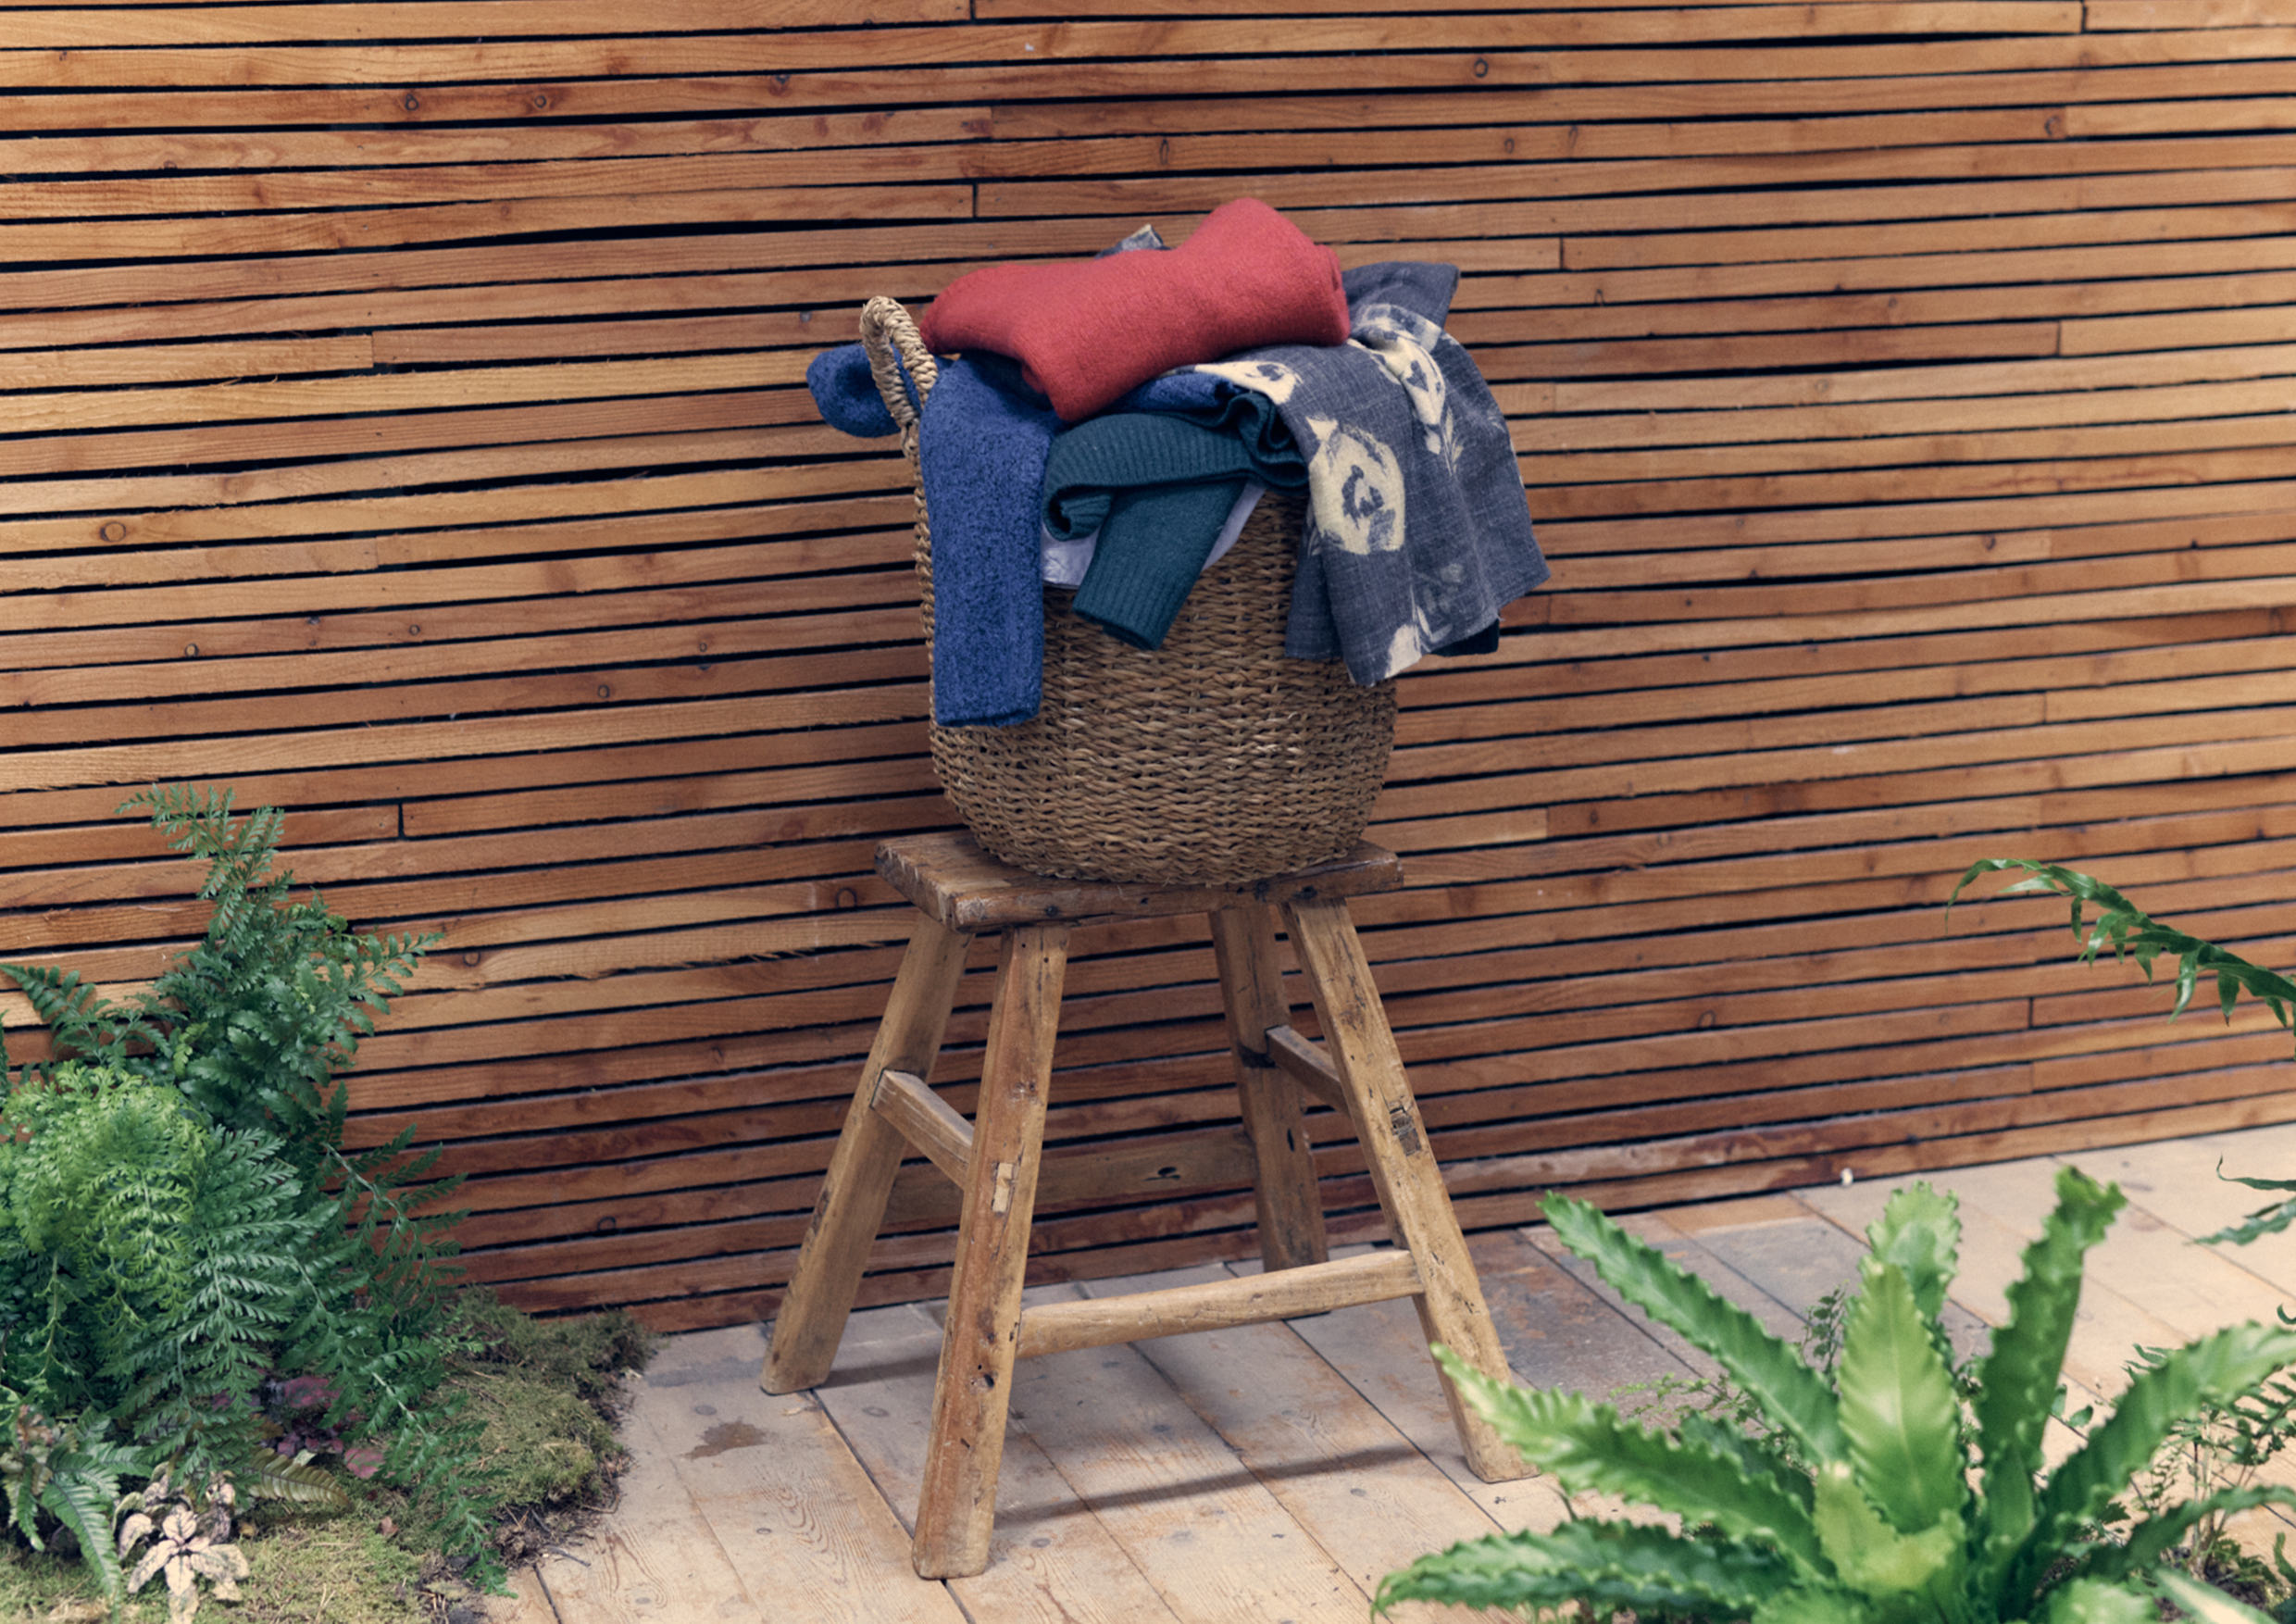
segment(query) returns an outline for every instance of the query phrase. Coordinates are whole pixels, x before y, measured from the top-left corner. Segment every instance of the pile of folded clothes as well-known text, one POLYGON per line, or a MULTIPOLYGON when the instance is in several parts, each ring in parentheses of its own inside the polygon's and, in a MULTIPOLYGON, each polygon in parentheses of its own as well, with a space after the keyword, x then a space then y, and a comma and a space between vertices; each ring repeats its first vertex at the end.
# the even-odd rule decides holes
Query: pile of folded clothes
MULTIPOLYGON (((1093 260, 997 265, 957 278, 919 321, 926 346, 947 360, 922 409, 917 452, 933 548, 935 720, 944 726, 1011 726, 1036 714, 1042 661, 1042 582, 1076 588, 1074 611, 1136 646, 1158 647, 1196 577, 1231 545, 1254 505, 1268 491, 1304 493, 1307 514, 1286 631, 1288 656, 1344 660, 1354 681, 1375 684, 1430 655, 1494 650, 1503 607, 1546 579, 1504 417, 1470 357, 1443 330, 1458 273, 1452 266, 1391 261, 1348 271, 1266 203, 1245 197, 1219 207, 1177 249, 1145 227, 1093 260)), ((826 421, 866 437, 894 432, 858 344, 817 356, 807 379, 826 421)))

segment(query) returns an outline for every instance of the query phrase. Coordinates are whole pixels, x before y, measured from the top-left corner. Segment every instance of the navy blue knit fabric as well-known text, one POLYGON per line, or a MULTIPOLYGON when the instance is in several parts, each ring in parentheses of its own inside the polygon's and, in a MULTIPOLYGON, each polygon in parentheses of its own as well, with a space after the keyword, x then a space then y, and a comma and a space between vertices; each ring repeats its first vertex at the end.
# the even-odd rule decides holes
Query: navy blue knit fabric
POLYGON ((1046 460, 1059 421, 1049 406, 992 381, 1010 365, 981 356, 943 361, 919 425, 919 468, 930 519, 934 594, 933 705, 935 721, 945 726, 1009 726, 1034 717, 1041 700, 1043 638, 1040 494, 1046 460))

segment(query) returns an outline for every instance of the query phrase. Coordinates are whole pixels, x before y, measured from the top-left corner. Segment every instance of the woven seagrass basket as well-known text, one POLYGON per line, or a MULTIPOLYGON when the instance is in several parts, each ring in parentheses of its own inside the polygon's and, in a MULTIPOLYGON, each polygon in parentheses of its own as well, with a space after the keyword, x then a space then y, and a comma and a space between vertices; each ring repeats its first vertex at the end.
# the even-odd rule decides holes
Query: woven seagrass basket
MULTIPOLYGON (((1282 651, 1304 504, 1272 493, 1259 503, 1229 554, 1198 579, 1161 648, 1132 648, 1069 612, 1073 593, 1046 587, 1042 705, 1036 718, 1010 728, 930 728, 931 757, 946 793, 983 847, 1005 862, 1048 876, 1127 882, 1243 884, 1345 854, 1360 836, 1385 776, 1395 722, 1393 681, 1359 688, 1341 662, 1287 659, 1282 651)), ((879 296, 865 306, 860 328, 876 382, 900 431, 914 477, 918 460, 917 415, 894 365, 896 354, 925 399, 938 373, 909 314, 893 299, 879 296)), ((930 516, 918 482, 916 561, 927 641, 933 624, 930 516)))

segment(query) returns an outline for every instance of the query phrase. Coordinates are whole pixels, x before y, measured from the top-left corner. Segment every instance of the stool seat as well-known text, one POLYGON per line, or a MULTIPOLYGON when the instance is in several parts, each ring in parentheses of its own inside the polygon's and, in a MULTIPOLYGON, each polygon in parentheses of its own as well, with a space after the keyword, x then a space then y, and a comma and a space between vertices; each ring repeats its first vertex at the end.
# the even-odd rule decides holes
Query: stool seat
POLYGON ((1243 886, 1164 886, 1129 882, 1056 880, 1015 868, 987 854, 969 833, 942 833, 886 842, 876 852, 879 875, 928 915, 952 930, 971 935, 1054 919, 1071 921, 1203 914, 1255 905, 1277 905, 1320 896, 1349 896, 1398 889, 1404 880, 1395 854, 1364 842, 1341 858, 1243 886))
MULTIPOLYGON (((1354 1304, 1411 1296, 1426 1334, 1498 1380, 1509 1372, 1347 906, 1347 898, 1401 885, 1396 856, 1369 843, 1326 864, 1235 888, 1054 880, 1012 868, 985 854, 967 833, 889 840, 877 851, 878 872, 918 907, 918 918, 842 1129, 767 1347, 760 1385, 780 1394, 827 1380, 901 1160, 919 1152, 963 1191, 956 1253, 913 1548, 916 1571, 928 1579, 977 1575, 987 1564, 1014 1361, 1035 1355, 1316 1313, 1354 1304), (1245 1129, 1251 1143, 1263 1276, 1025 1308, 1021 1302, 1069 929, 1079 921, 1193 915, 1209 919, 1245 1129), (1331 1261, 1303 1109, 1304 1090, 1347 1117, 1360 1140, 1395 1249, 1331 1261), (975 1121, 967 1122, 928 1085, 973 935, 998 937, 999 963, 975 1121), (1275 940, 1279 923, 1290 939, 1326 1036, 1321 1045, 1292 1030, 1275 940)), ((1441 1377, 1469 1468, 1492 1482, 1525 1475, 1520 1460, 1441 1377)))

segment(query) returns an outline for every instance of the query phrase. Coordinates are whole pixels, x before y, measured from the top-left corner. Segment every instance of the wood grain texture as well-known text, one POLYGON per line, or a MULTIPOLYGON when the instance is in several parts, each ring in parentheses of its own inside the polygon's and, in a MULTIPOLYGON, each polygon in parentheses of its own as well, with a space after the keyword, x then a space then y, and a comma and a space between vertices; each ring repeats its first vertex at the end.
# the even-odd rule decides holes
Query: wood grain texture
MULTIPOLYGON (((817 421, 802 375, 878 292, 918 307, 977 266, 1088 256, 1144 221, 1181 244, 1217 203, 1260 194, 1351 268, 1404 257, 1461 268, 1448 324, 1495 386, 1555 577, 1505 616, 1498 652, 1415 668, 1370 836, 1400 864, 1353 905, 1431 1147, 1469 1225, 1525 1218, 1548 1181, 1622 1203, 1934 1165, 2288 1117, 2285 1041, 2252 1024, 2160 1026, 2155 994, 2069 964, 2059 921, 2028 902, 1938 906, 1971 859, 2028 854, 2095 870, 2157 913, 2273 963, 2296 835, 2290 391, 2296 18, 2265 0, 1956 0, 1898 6, 1112 0, 654 7, 418 4, 5 6, 0 206, 0 955, 81 968, 114 995, 149 979, 202 924, 193 881, 116 810, 134 786, 190 778, 289 809, 289 860, 358 924, 444 936, 351 1076, 357 1143, 415 1126, 468 1175, 473 1272, 538 1306, 629 1303, 666 1326, 767 1317, 778 1309, 892 978, 905 912, 870 851, 955 826, 928 764, 905 464, 817 421)), ((1379 1228, 1370 1168, 1305 1057, 1329 1040, 1282 947, 1079 892, 1028 1278, 1060 1280, 1251 1254, 1297 1260, 1379 1228), (1222 1013, 1221 962, 1251 989, 1242 1027, 1222 1013)), ((958 1194, 923 1162, 893 1173, 851 1294, 864 1304, 945 1292, 958 1194)), ((990 975, 957 965, 945 1044, 909 1070, 968 1114, 985 1065, 990 975)), ((14 1056, 49 1052, 19 993, 0 986, 14 1056)))
POLYGON ((1235 1067, 1241 1115, 1253 1145, 1255 1161, 1254 1193, 1262 1257, 1271 1270, 1323 1262, 1329 1258, 1329 1244, 1299 1083, 1284 1071, 1274 1049, 1277 1032, 1289 1031, 1290 1011, 1276 950, 1274 911, 1264 906, 1216 911, 1209 918, 1235 1067))
MULTIPOLYGON (((611 1513, 593 1539, 553 1554, 538 1579, 564 1617, 630 1616, 581 1611, 583 1577, 609 1566, 641 1530, 666 1555, 715 1545, 773 1575, 784 1611, 844 1617, 878 1584, 877 1617, 940 1618, 952 1599, 970 1617, 1108 1620, 1260 1616, 1340 1618, 1395 1567, 1455 1540, 1619 1509, 1591 1495, 1567 1504, 1546 1478, 1487 1486, 1466 1470, 1426 1371, 1414 1317, 1389 1304, 1032 1362, 1009 1448, 1012 1494, 992 1562, 981 1576, 930 1586, 908 1578, 899 1558, 897 1518, 911 1502, 920 1469, 938 1325, 913 1305, 858 1313, 834 1379, 789 1414, 759 1412, 746 1382, 756 1338, 749 1329, 672 1338, 642 1384, 632 1482, 654 1488, 611 1513)), ((1924 1175, 1955 1195, 1965 1227, 1943 1318, 1958 1352, 1980 1346, 2065 1160, 2120 1183, 2129 1206, 2088 1258, 2084 1320, 2074 1328, 2072 1360, 2085 1370, 2121 1333, 2181 1338, 2189 1311, 2209 1325, 2284 1298, 2288 1246, 2192 1247, 2249 1193, 2207 1175, 2217 1157, 2242 1170, 2284 1167, 2296 1130, 2280 1127, 1924 1175), (2185 1278, 2198 1259, 2225 1300, 2203 1299, 2185 1278)), ((1784 1195, 1724 1200, 1634 1215, 1628 1227, 1791 1344, 1820 1293, 1854 1276, 1866 1226, 1903 1179, 1878 1179, 1784 1195)), ((1707 1371, 1699 1352, 1624 1304, 1542 1226, 1479 1235, 1474 1246, 1519 1380, 1629 1403, 1624 1383, 1707 1371)), ((652 1610, 742 1617, 706 1565, 656 1560, 652 1610)), ((1205 1267, 1103 1281, 1092 1294, 1182 1290, 1231 1271, 1205 1267)), ((2270 1515, 2235 1531, 2260 1555, 2289 1524, 2270 1515)), ((2043 1452, 2053 1466, 2081 1443, 2078 1433, 2052 1421, 2043 1452)), ((1073 1286, 1031 1289, 1030 1308, 1078 1300, 1073 1286)), ((2072 1375, 2076 1404, 2111 1402, 2072 1375)))
POLYGON ((777 1318, 759 1382, 771 1394, 817 1385, 829 1369, 864 1267, 867 1248, 876 1234, 905 1145, 897 1128, 872 1107, 884 1073, 892 1069, 930 1077, 942 1042, 957 979, 962 975, 966 941, 929 920, 917 921, 886 1013, 855 1093, 800 1253, 795 1278, 802 1280, 777 1318))
POLYGON ((1000 937, 996 999, 986 1040, 980 1112, 977 1119, 913 1554, 919 1577, 944 1578, 977 1574, 986 1566, 1017 1348, 1011 1332, 1019 1314, 1047 1106, 1054 1040, 1060 1008, 1067 926, 1040 924, 1016 927, 1000 937))
POLYGON ((1298 1265, 1245 1280, 1220 1278, 1156 1291, 1118 1295, 1105 1293, 1074 1303, 1054 1304, 1023 1312, 1017 1335, 1019 1357, 1234 1328, 1325 1312, 1356 1304, 1416 1295, 1426 1288, 1409 1253, 1381 1251, 1349 1258, 1298 1265))
MULTIPOLYGON (((1387 1222, 1399 1246, 1409 1251, 1422 1289, 1412 1297, 1430 1343, 1442 1343, 1472 1368, 1493 1379, 1504 1379, 1506 1365, 1379 994, 1341 899, 1316 899, 1286 905, 1286 926, 1304 972, 1387 1222)), ((1509 1480, 1529 1470, 1481 1417, 1461 1402, 1447 1377, 1443 1380, 1464 1450, 1473 1469, 1487 1481, 1509 1480)))

